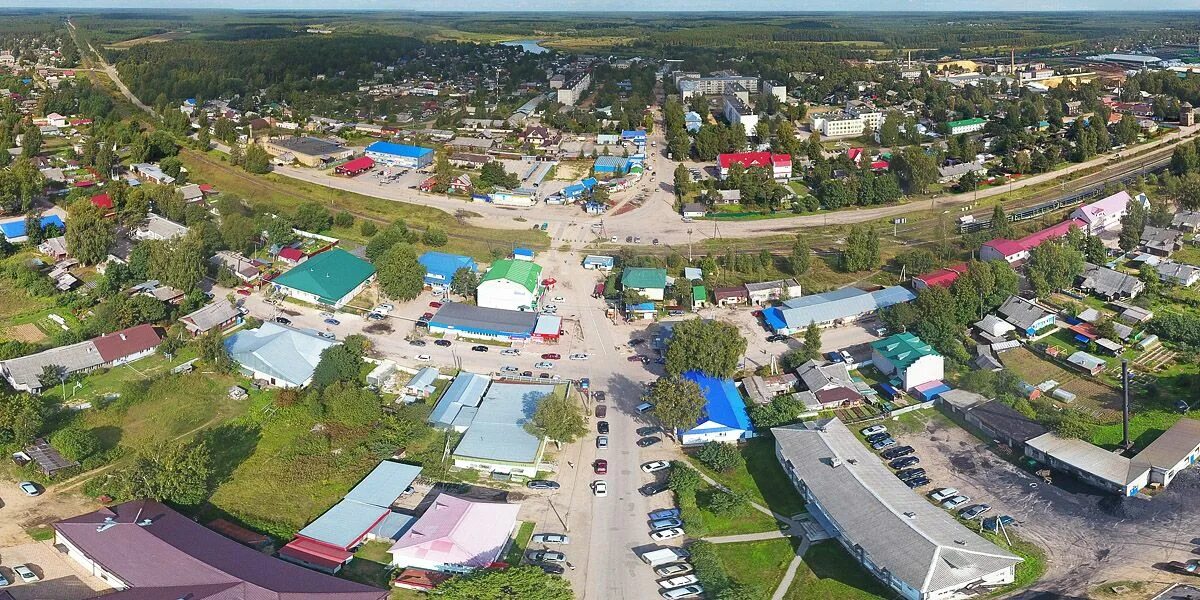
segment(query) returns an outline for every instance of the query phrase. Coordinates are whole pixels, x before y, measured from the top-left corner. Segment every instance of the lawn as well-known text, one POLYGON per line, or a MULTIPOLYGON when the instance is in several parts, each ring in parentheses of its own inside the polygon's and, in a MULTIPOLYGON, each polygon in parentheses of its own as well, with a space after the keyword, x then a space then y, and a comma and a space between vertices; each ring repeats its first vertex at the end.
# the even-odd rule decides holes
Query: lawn
POLYGON ((677 503, 681 510, 686 532, 693 537, 708 537, 765 532, 779 529, 778 521, 748 505, 731 514, 717 514, 705 508, 708 504, 708 498, 719 491, 710 486, 704 486, 692 495, 677 495, 677 503))
POLYGON ((1045 554, 1042 549, 1010 533, 1008 538, 1013 542, 1010 546, 1002 535, 986 532, 980 532, 981 536, 1000 547, 1004 548, 1022 558, 1023 562, 1017 565, 1015 571, 1015 578, 1013 583, 992 591, 988 596, 995 597, 1005 595, 1010 592, 1024 588, 1034 583, 1045 573, 1047 567, 1045 554))
POLYGON ((804 511, 804 503, 779 464, 775 455, 773 438, 763 437, 749 440, 739 447, 745 462, 743 466, 729 473, 719 473, 709 469, 695 460, 691 461, 693 465, 709 476, 732 490, 746 495, 749 499, 785 516, 790 516, 804 511))
POLYGON ((503 561, 511 565, 519 565, 524 556, 534 530, 535 523, 530 521, 524 521, 520 523, 503 561))
POLYGON ((391 557, 387 552, 391 545, 390 543, 376 540, 364 543, 355 554, 355 558, 338 574, 343 578, 365 584, 383 588, 389 587, 391 570, 390 563, 391 557))
POLYGON ((793 582, 786 595, 784 600, 885 600, 897 596, 862 568, 837 542, 827 541, 810 546, 806 553, 793 582))
POLYGON ((713 548, 727 571, 733 578, 742 582, 757 585, 769 597, 782 579, 788 565, 794 557, 795 553, 793 542, 789 537, 760 541, 724 544, 715 544, 713 548))
POLYGON ((222 192, 239 195, 257 209, 289 213, 305 202, 318 202, 333 211, 348 210, 359 220, 367 218, 382 224, 402 219, 415 229, 423 229, 430 226, 440 227, 448 233, 449 243, 438 250, 468 254, 478 259, 489 260, 493 248, 507 254, 515 244, 536 249, 549 248, 549 239, 545 233, 523 230, 487 229, 461 223, 452 215, 438 209, 357 194, 275 175, 257 176, 236 169, 227 163, 216 152, 207 154, 185 149, 180 153, 193 181, 211 184, 222 192))

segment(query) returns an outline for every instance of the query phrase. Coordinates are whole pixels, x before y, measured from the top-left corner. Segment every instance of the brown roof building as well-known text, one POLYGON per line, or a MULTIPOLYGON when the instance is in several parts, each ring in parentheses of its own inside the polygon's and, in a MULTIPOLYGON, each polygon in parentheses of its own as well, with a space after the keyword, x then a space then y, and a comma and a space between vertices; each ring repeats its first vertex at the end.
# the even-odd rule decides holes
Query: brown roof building
POLYGON ((139 358, 153 351, 161 342, 161 337, 154 326, 147 324, 142 324, 134 327, 104 335, 93 339, 92 341, 104 362, 110 363, 114 366, 139 358))

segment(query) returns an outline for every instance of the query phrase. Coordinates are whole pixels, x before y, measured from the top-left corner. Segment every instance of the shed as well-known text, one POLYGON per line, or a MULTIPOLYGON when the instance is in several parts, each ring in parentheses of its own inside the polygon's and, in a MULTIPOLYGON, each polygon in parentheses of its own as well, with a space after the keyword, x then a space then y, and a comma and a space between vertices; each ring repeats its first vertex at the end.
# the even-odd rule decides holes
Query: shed
POLYGON ((79 463, 65 457, 45 440, 39 438, 31 445, 25 448, 23 452, 45 476, 52 477, 59 471, 77 466, 79 463))

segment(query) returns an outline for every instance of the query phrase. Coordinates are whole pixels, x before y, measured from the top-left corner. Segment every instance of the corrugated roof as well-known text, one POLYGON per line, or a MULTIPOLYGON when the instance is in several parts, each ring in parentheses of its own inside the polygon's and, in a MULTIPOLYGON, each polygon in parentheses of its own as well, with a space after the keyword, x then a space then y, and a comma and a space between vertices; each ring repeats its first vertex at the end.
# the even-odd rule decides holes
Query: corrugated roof
POLYGON ((661 289, 666 287, 666 273, 665 269, 638 267, 627 267, 622 271, 621 283, 624 288, 649 289, 661 289))
POLYGON ((417 561, 439 564, 452 564, 480 568, 485 567, 498 560, 515 525, 520 505, 495 503, 476 502, 440 493, 432 503, 389 550, 395 564, 405 566, 417 561))
POLYGON ((367 504, 384 507, 389 507, 413 482, 423 469, 419 466, 390 461, 383 461, 378 465, 352 489, 346 494, 345 498, 367 504))
POLYGON ((389 510, 383 507, 362 503, 347 499, 343 499, 302 529, 297 535, 344 549, 348 549, 354 545, 370 530, 386 516, 389 510))
POLYGON ((356 257, 348 252, 339 248, 335 248, 311 257, 278 277, 272 282, 277 285, 287 287, 315 295, 324 302, 332 304, 340 300, 373 275, 376 270, 372 264, 356 257))
POLYGON ((298 330, 272 322, 264 322, 258 329, 238 331, 224 341, 225 347, 234 361, 251 370, 266 374, 295 386, 303 385, 311 378, 323 350, 338 343, 305 331, 298 330))
POLYGON ((1027 445, 1061 462, 1121 487, 1125 486, 1141 477, 1150 466, 1139 465, 1120 454, 1108 451, 1082 440, 1060 437, 1052 431, 1026 441, 1027 445))
POLYGON ((431 251, 423 253, 417 260, 425 268, 428 274, 440 275, 447 283, 460 268, 475 270, 475 261, 470 257, 461 255, 431 251))
POLYGON ((793 329, 803 328, 814 322, 819 324, 857 316, 896 304, 913 300, 916 296, 910 291, 898 285, 873 292, 868 292, 855 288, 844 288, 825 293, 786 300, 779 311, 788 328, 793 329))
POLYGON ((50 349, 36 354, 0 361, 0 370, 14 387, 23 386, 32 389, 40 389, 39 378, 44 367, 50 365, 63 366, 70 374, 102 365, 105 362, 91 340, 70 345, 50 349))
POLYGON ((926 593, 962 587, 1022 562, 1020 558, 990 543, 969 530, 944 511, 927 501, 903 483, 847 429, 837 418, 772 429, 786 469, 805 482, 823 512, 832 517, 850 543, 859 545, 873 563, 916 590, 926 593))
POLYGON ((1186 418, 1182 418, 1173 425, 1134 457, 1133 461, 1140 461, 1159 469, 1170 469, 1189 456, 1200 443, 1200 420, 1186 418))
MULTIPOLYGON (((478 407, 491 381, 489 377, 464 371, 459 373, 452 382, 434 408, 427 420, 429 423, 447 427, 454 425, 457 418, 462 410, 466 407, 478 407)), ((465 424, 470 425, 468 420, 465 424)))
POLYGON ((704 412, 696 424, 702 424, 710 421, 724 426, 731 429, 750 430, 752 426, 744 402, 733 381, 709 376, 701 372, 692 370, 683 373, 683 377, 696 383, 704 394, 706 402, 704 412))
POLYGON ((463 330, 515 336, 528 336, 533 330, 537 321, 538 313, 530 311, 517 311, 476 306, 463 303, 454 302, 444 304, 430 321, 430 326, 456 330, 463 330))
POLYGON ((910 332, 903 332, 875 342, 871 343, 871 347, 890 362, 897 370, 906 368, 921 358, 927 356, 938 356, 937 352, 928 344, 924 342, 918 337, 910 332))
POLYGON ((514 282, 525 288, 531 293, 535 293, 540 281, 542 267, 530 261, 510 259, 503 259, 494 262, 482 279, 480 283, 496 280, 506 280, 514 282))
POLYGON ((235 318, 239 315, 238 311, 228 299, 220 299, 180 318, 189 329, 193 329, 199 332, 205 332, 212 328, 235 318))
POLYGON ((366 147, 365 151, 411 158, 418 158, 433 153, 433 149, 410 145, 399 144, 381 141, 376 141, 366 147))
POLYGON ((531 420, 538 404, 548 395, 555 393, 556 385, 493 382, 487 391, 472 422, 454 451, 454 456, 527 464, 536 462, 543 441, 525 430, 524 425, 531 420))

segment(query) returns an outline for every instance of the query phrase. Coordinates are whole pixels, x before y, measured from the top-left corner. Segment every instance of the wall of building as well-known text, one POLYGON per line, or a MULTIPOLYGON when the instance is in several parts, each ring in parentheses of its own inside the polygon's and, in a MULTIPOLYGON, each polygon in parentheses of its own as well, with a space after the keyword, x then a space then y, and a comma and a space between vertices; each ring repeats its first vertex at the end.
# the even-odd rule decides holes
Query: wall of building
POLYGON ((114 574, 108 571, 101 565, 94 561, 70 542, 62 533, 55 530, 55 545, 67 548, 67 556, 80 565, 93 576, 97 577, 116 590, 124 590, 130 586, 114 574))
POLYGON ((527 311, 534 306, 535 296, 525 287, 515 282, 506 280, 492 280, 480 284, 477 289, 477 306, 487 308, 495 308, 509 310, 521 310, 523 306, 527 311))

